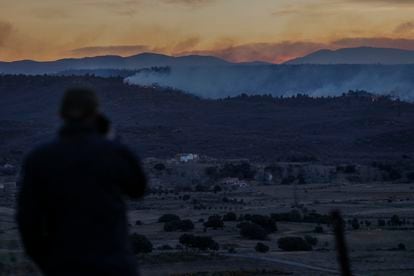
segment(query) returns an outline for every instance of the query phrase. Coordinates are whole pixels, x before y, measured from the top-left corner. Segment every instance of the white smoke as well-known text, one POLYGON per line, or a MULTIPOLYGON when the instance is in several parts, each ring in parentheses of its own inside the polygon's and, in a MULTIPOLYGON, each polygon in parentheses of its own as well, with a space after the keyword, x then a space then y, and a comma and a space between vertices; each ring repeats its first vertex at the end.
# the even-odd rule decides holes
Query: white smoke
POLYGON ((414 66, 410 65, 391 66, 375 65, 249 65, 233 65, 235 66, 195 67, 172 68, 166 72, 160 72, 149 70, 142 71, 126 79, 127 82, 144 86, 150 86, 155 85, 174 88, 205 98, 221 98, 243 94, 270 94, 274 96, 289 96, 300 93, 312 96, 337 96, 349 90, 364 90, 379 94, 391 94, 410 101, 414 99, 414 81, 412 77, 414 72, 414 66))

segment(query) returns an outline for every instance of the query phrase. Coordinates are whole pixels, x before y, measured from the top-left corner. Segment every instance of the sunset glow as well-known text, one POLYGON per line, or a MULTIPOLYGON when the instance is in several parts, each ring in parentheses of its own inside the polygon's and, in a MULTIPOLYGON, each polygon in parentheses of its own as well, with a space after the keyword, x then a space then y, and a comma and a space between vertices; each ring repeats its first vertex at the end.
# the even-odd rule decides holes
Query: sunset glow
POLYGON ((277 63, 324 48, 332 49, 361 46, 388 47, 414 50, 414 2, 409 0, 231 0, 67 0, 63 1, 49 0, 40 1, 24 0, 12 1, 0 0, 0 61, 8 61, 25 59, 50 60, 69 57, 79 57, 111 54, 125 56, 146 52, 154 52, 174 55, 195 54, 215 55, 228 60, 239 62, 257 60, 273 62, 277 63))

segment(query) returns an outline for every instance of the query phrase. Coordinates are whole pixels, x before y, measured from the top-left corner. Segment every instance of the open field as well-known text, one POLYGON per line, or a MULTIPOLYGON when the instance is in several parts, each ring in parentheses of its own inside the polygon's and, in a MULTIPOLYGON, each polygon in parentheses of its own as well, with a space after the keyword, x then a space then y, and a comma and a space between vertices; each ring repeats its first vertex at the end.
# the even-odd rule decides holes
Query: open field
MULTIPOLYGON (((269 234, 264 243, 270 247, 270 251, 266 253, 259 253, 254 250, 257 240, 251 240, 241 237, 237 227, 238 221, 224 221, 224 227, 219 229, 205 228, 203 224, 211 214, 224 215, 229 212, 234 212, 239 216, 245 214, 255 214, 268 215, 273 213, 290 212, 293 208, 293 185, 264 185, 251 182, 248 191, 239 190, 212 192, 168 192, 164 193, 152 192, 143 201, 131 202, 129 215, 132 232, 143 234, 152 242, 154 249, 151 254, 140 257, 140 266, 144 275, 171 275, 175 273, 203 272, 244 271, 249 275, 254 275, 253 271, 266 271, 262 275, 277 275, 275 271, 284 275, 334 275, 338 271, 334 239, 330 226, 316 223, 277 221, 277 232, 269 234), (194 230, 188 232, 196 235, 212 236, 221 248, 213 253, 206 253, 190 250, 176 249, 183 231, 166 232, 163 228, 164 223, 159 223, 158 218, 165 213, 174 213, 182 219, 191 219, 194 223, 194 230), (319 240, 313 251, 287 252, 278 248, 278 239, 287 236, 304 236, 309 234, 319 240), (194 208, 194 200, 201 202, 208 202, 208 208, 200 210, 194 208), (225 197, 239 200, 243 200, 243 204, 223 201, 225 197), (314 233, 316 225, 322 225, 324 233, 314 233), (183 195, 188 195, 189 199, 183 201, 183 195), (172 249, 161 249, 168 244, 172 249), (136 225, 138 219, 141 223, 136 225)), ((359 229, 354 229, 347 222, 346 233, 352 265, 356 275, 413 275, 414 266, 411 261, 414 256, 414 205, 413 184, 378 183, 358 184, 347 183, 342 185, 316 184, 297 185, 296 191, 299 207, 294 208, 303 212, 313 212, 325 214, 336 208, 342 211, 345 221, 356 218, 361 222, 359 229), (392 214, 406 220, 405 225, 397 226, 377 226, 378 219, 389 220, 392 214), (404 243, 406 250, 397 249, 399 243, 404 243), (371 222, 367 227, 366 221, 371 222)), ((2 262, 6 263, 11 267, 22 267, 27 262, 22 255, 13 218, 13 209, 4 207, 0 210, 1 218, 1 231, 0 252, 2 262)))

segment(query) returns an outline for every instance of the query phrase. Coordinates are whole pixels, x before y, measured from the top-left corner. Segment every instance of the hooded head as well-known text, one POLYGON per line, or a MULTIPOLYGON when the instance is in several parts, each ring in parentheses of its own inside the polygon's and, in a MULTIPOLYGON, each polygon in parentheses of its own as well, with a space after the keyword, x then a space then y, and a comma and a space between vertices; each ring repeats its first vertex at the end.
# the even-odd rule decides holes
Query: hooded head
POLYGON ((94 91, 88 89, 78 88, 73 88, 75 89, 70 89, 65 92, 60 108, 60 115, 63 120, 67 123, 86 123, 94 121, 97 116, 99 112, 99 102, 97 97, 94 91))

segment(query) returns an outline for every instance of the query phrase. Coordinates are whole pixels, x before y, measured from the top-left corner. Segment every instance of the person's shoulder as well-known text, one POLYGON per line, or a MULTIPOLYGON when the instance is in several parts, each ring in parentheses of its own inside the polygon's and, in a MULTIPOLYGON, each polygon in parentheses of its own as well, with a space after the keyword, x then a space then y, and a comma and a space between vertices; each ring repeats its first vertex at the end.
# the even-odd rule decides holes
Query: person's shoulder
POLYGON ((112 148, 115 151, 123 155, 126 155, 132 157, 137 158, 137 156, 135 152, 128 146, 118 141, 108 140, 106 140, 107 146, 112 148))
POLYGON ((32 161, 36 161, 40 159, 51 152, 56 148, 58 144, 56 140, 54 140, 52 141, 43 143, 36 146, 27 153, 25 157, 26 162, 32 161))

